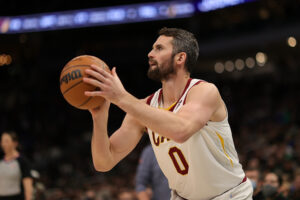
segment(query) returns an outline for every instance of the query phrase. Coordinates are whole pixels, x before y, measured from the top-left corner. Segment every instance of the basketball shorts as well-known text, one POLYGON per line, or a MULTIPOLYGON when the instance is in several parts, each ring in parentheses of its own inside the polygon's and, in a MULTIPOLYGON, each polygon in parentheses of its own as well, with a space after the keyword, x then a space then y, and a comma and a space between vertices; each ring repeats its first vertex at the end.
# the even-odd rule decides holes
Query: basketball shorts
MULTIPOLYGON (((211 199, 212 200, 252 200, 253 190, 252 185, 249 179, 246 180, 246 181, 233 188, 218 196, 211 199)), ((177 191, 172 190, 171 195, 171 200, 188 200, 184 198, 179 196, 176 192, 177 191)))

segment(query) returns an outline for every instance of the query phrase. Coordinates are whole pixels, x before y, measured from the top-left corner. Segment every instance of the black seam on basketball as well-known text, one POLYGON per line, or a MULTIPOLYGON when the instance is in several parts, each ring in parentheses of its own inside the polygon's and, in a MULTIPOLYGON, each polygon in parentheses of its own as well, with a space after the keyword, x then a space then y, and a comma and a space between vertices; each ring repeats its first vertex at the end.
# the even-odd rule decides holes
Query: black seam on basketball
POLYGON ((77 107, 82 107, 83 106, 87 103, 93 98, 91 97, 90 97, 86 100, 80 105, 77 107))
POLYGON ((63 92, 63 96, 65 94, 70 90, 76 86, 83 82, 83 80, 80 80, 80 81, 74 84, 63 92))
MULTIPOLYGON (((87 103, 93 98, 91 97, 90 97, 86 100, 80 105, 77 107, 82 107, 83 106, 87 103)), ((98 87, 95 87, 94 91, 97 91, 98 87)))
POLYGON ((74 67, 80 67, 78 66, 85 67, 90 67, 90 65, 72 65, 74 66, 70 66, 65 69, 62 69, 64 70, 60 73, 64 73, 63 72, 74 67))

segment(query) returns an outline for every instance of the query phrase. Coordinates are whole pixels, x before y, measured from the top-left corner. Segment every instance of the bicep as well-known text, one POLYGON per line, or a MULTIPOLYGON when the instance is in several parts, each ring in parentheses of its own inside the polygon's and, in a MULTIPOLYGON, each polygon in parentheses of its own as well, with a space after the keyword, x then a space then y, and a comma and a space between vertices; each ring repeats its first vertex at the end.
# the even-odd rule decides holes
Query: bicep
POLYGON ((182 117, 188 121, 192 129, 198 130, 201 128, 211 119, 213 115, 216 111, 219 105, 220 100, 220 96, 218 90, 213 84, 207 83, 201 83, 206 85, 199 86, 196 86, 190 90, 186 100, 186 104, 182 107, 178 113, 178 115, 182 117))
POLYGON ((128 114, 126 114, 126 115, 121 126, 110 138, 110 145, 111 151, 115 158, 117 162, 124 158, 127 155, 132 151, 140 140, 143 134, 143 131, 144 127, 134 118, 128 114))

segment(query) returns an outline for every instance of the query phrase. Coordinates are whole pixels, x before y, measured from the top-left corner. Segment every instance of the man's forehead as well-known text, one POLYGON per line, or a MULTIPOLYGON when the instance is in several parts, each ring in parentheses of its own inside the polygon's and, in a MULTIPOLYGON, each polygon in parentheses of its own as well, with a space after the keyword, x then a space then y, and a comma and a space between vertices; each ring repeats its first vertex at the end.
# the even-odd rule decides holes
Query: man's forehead
POLYGON ((172 45, 172 43, 171 43, 173 39, 174 38, 170 36, 166 36, 162 35, 161 36, 160 35, 154 44, 154 46, 157 45, 162 45, 166 46, 168 45, 172 45))

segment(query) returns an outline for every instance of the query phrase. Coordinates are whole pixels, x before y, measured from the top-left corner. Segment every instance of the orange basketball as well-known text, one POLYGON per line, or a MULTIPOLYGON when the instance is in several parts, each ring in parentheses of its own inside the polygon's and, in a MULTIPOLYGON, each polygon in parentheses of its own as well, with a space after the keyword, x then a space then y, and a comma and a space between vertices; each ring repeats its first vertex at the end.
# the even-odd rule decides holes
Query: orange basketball
POLYGON ((87 55, 83 55, 74 58, 65 65, 61 73, 60 78, 60 89, 63 96, 69 104, 79 109, 90 109, 95 108, 102 105, 104 98, 100 97, 89 97, 84 94, 85 91, 93 91, 100 89, 90 84, 83 82, 83 77, 87 76, 84 71, 89 68, 92 64, 104 69, 109 72, 111 71, 104 61, 94 56, 87 55))

